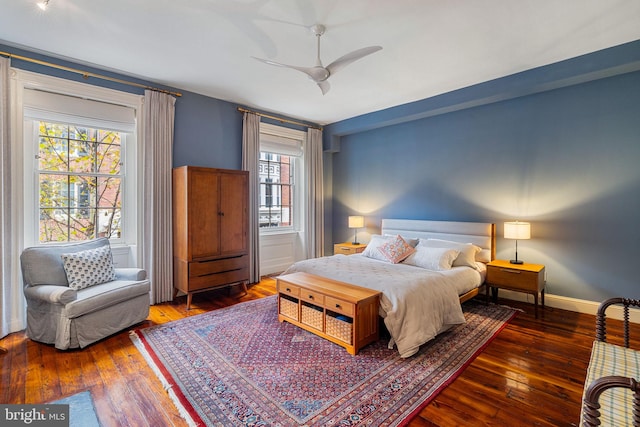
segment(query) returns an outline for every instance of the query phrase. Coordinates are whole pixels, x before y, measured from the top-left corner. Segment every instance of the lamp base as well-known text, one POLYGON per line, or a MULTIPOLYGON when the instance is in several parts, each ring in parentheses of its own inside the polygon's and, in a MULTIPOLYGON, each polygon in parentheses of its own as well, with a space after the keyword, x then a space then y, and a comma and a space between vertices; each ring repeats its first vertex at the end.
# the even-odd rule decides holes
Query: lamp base
POLYGON ((516 259, 514 260, 510 260, 510 263, 513 264, 523 264, 523 261, 521 260, 516 259))
POLYGON ((359 245, 360 243, 356 241, 352 242, 353 245, 359 245))

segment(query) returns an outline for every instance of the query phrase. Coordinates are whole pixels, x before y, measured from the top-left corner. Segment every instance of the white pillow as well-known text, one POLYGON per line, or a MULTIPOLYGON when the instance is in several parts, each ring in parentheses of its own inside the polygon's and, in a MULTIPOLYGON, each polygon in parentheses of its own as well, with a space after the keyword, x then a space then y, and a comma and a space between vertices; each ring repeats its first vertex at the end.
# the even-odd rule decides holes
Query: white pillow
POLYGON ((115 280, 116 278, 110 246, 103 246, 98 248, 72 253, 66 253, 61 255, 64 268, 70 288, 78 290, 99 284, 115 280))
POLYGON ((361 255, 374 259, 386 262, 390 262, 383 254, 379 249, 382 246, 386 243, 395 239, 395 236, 390 236, 372 235, 370 241, 365 249, 361 255))
POLYGON ((435 239, 420 239, 419 247, 421 245, 428 247, 456 249, 459 253, 452 265, 455 266, 467 266, 477 270, 476 260, 476 254, 480 252, 481 248, 470 243, 463 243, 445 240, 435 239))
POLYGON ((460 252, 454 249, 448 248, 443 248, 429 247, 419 244, 414 252, 403 261, 404 264, 412 265, 423 268, 437 271, 450 270, 454 261, 458 256, 460 252))
POLYGON ((489 263, 491 260, 491 250, 487 248, 487 249, 484 248, 476 254, 476 261, 483 263, 489 263))

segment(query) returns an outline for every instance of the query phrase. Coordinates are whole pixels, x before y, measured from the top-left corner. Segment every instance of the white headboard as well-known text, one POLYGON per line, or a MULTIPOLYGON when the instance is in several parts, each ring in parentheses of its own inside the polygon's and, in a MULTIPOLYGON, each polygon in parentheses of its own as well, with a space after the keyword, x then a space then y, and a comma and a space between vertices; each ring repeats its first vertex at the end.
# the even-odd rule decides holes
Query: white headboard
POLYGON ((391 219, 382 219, 382 225, 381 230, 382 234, 400 235, 406 238, 431 238, 455 241, 462 243, 471 243, 480 247, 483 249, 483 258, 492 260, 495 259, 496 244, 495 229, 495 224, 491 223, 465 222, 421 220, 391 219))

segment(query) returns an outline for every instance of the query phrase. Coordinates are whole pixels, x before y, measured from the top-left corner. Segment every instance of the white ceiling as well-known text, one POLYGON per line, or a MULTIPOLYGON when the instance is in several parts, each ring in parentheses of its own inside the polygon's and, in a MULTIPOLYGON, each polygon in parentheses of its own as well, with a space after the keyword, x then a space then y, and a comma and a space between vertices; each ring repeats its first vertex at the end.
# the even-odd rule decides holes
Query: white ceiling
POLYGON ((185 90, 292 117, 325 124, 417 100, 620 44, 640 39, 640 0, 236 0, 51 0, 45 13, 36 7, 37 0, 0 0, 0 42, 107 69, 185 90), (315 64, 315 37, 305 28, 317 23, 325 24, 327 31, 322 38, 321 56, 325 66, 346 53, 365 46, 380 45, 382 50, 351 64, 330 77, 331 89, 324 97, 316 84, 298 71, 267 65, 250 58, 254 56, 294 65, 311 66, 315 64))

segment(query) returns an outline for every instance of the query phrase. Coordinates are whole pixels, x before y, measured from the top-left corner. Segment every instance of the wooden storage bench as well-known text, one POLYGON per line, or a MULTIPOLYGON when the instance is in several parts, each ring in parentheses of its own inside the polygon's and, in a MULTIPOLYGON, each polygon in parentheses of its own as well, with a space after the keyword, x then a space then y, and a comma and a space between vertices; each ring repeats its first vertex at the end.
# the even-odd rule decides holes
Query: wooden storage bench
POLYGON ((354 355, 364 346, 379 339, 379 327, 378 312, 380 292, 302 272, 291 273, 277 278, 278 303, 278 318, 279 322, 286 321, 344 347, 350 354, 354 355))
POLYGON ((581 426, 623 426, 627 425, 640 426, 640 388, 638 384, 640 377, 640 351, 629 348, 629 306, 640 307, 640 300, 634 300, 623 298, 612 298, 601 303, 596 316, 596 339, 593 345, 585 385, 581 418, 581 426), (610 306, 615 304, 624 305, 624 347, 606 342, 606 309, 610 306))

